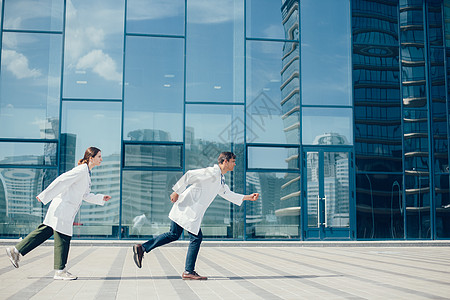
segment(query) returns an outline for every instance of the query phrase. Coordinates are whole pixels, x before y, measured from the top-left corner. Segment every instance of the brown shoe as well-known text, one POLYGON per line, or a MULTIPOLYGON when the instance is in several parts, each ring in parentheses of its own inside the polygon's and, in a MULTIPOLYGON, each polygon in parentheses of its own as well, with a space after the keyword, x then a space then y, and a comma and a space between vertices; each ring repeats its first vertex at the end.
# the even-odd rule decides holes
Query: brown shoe
POLYGON ((184 280, 207 280, 207 277, 201 276, 197 273, 195 271, 189 272, 185 271, 184 273, 183 271, 182 278, 184 280))
POLYGON ((134 256, 133 254, 134 261, 138 268, 141 268, 142 266, 142 260, 144 255, 144 251, 142 246, 141 244, 137 244, 133 246, 133 248, 134 256))

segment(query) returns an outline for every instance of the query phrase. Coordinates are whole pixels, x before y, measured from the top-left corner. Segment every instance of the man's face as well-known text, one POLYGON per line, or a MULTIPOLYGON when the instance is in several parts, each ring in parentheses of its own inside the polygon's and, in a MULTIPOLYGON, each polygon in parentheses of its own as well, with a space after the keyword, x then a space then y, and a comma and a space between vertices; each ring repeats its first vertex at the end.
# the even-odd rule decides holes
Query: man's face
POLYGON ((233 170, 236 165, 235 161, 237 161, 233 158, 229 160, 225 160, 224 163, 225 167, 227 171, 233 171, 233 170))

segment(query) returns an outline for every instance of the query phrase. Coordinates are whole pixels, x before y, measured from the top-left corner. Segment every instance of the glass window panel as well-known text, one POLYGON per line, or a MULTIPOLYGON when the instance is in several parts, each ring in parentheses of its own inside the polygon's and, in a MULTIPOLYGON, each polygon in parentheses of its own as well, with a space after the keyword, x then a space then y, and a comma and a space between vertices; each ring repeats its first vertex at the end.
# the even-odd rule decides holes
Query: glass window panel
POLYGON ((186 76, 186 101, 239 102, 243 102, 244 94, 243 86, 244 78, 244 0, 212 0, 208 1, 198 0, 189 0, 187 4, 187 15, 186 76))
POLYGON ((353 139, 352 110, 345 108, 316 108, 309 107, 303 108, 302 119, 302 143, 310 145, 353 145, 353 139))
MULTIPOLYGON (((238 155, 237 151, 244 142, 244 137, 243 106, 219 105, 202 105, 192 104, 186 106, 186 170, 198 168, 202 168, 217 162, 218 155, 224 151, 231 151, 238 155)), ((243 164, 243 156, 236 158, 238 164, 243 164)))
POLYGON ((0 173, 0 235, 3 236, 13 237, 26 236, 40 224, 41 224, 47 208, 37 201, 35 197, 56 178, 56 170, 45 169, 11 168, 1 168, 0 173))
POLYGON ((299 54, 298 43, 267 42, 255 41, 247 41, 247 94, 247 142, 270 143, 276 143, 281 144, 288 143, 295 144, 299 143, 299 117, 298 113, 299 109, 299 54))
POLYGON ((403 189, 402 184, 402 176, 393 174, 380 174, 357 174, 356 179, 356 204, 357 238, 362 239, 384 238, 393 239, 399 239, 404 237, 404 219, 402 193, 403 189))
POLYGON ((59 121, 60 88, 61 66, 61 57, 62 39, 60 34, 25 33, 3 33, 1 62, 0 89, 0 137, 11 138, 35 138, 54 139, 58 137, 59 131, 58 125, 59 121))
POLYGON ((308 0, 306 1, 301 1, 301 36, 302 54, 301 58, 302 90, 302 103, 314 105, 351 105, 351 65, 350 61, 351 49, 351 34, 349 1, 342 1, 326 0, 322 1, 308 0))
POLYGON ((185 5, 185 0, 174 0, 170 1, 162 0, 127 0, 127 20, 126 27, 127 33, 161 34, 165 34, 184 35, 185 5))
POLYGON ((131 237, 152 236, 158 235, 168 231, 170 227, 170 221, 168 215, 172 206, 169 196, 172 192, 172 187, 178 180, 182 176, 182 172, 154 171, 123 171, 122 194, 122 201, 123 205, 122 214, 122 226, 125 236, 131 237))
POLYGON ((90 101, 91 102, 79 101, 71 102, 67 101, 63 103, 62 116, 62 133, 71 137, 65 147, 73 149, 73 157, 65 157, 75 162, 75 165, 66 167, 70 169, 76 166, 76 162, 83 157, 85 150, 90 146, 98 147, 102 152, 103 163, 92 171, 92 192, 109 195, 113 198, 104 206, 98 206, 84 202, 74 221, 80 225, 74 226, 74 236, 106 236, 110 237, 118 235, 120 192, 121 123, 121 110, 122 104, 116 102, 110 103, 90 101))
POLYGON ((449 185, 449 174, 441 174, 435 176, 435 186, 436 208, 436 236, 439 238, 450 238, 450 208, 449 185))
POLYGON ((349 227, 350 213, 349 192, 350 194, 349 179, 349 156, 348 152, 324 152, 324 187, 326 212, 326 218, 325 218, 328 227, 333 227, 337 228, 342 227, 349 227))
POLYGON ((283 1, 261 0, 248 0, 246 12, 247 14, 247 37, 256 38, 267 38, 286 39, 291 40, 298 39, 298 1, 283 1))
POLYGON ((247 192, 260 192, 260 197, 257 202, 246 202, 246 216, 247 230, 246 234, 247 238, 280 238, 291 239, 300 237, 300 222, 301 218, 300 197, 300 189, 301 181, 300 174, 296 173, 280 173, 258 172, 247 172, 247 192))
POLYGON ((319 152, 308 152, 307 155, 307 189, 306 193, 307 197, 307 211, 308 219, 307 221, 308 227, 317 227, 319 220, 319 180, 320 182, 319 173, 319 152))
POLYGON ((171 167, 182 168, 181 161, 182 149, 182 145, 132 145, 128 144, 124 145, 125 151, 125 160, 124 165, 127 167, 135 166, 138 167, 171 167))
POLYGON ((56 166, 57 143, 38 143, 16 142, 0 142, 0 165, 8 164, 9 165, 49 165, 56 166))
POLYGON ((71 1, 67 7, 66 18, 64 67, 63 98, 69 98, 122 99, 123 47, 124 13, 124 0, 101 0, 95 1, 85 0, 71 1))
POLYGON ((405 193, 406 197, 405 201, 406 223, 406 238, 431 238, 431 226, 430 219, 431 215, 430 202, 431 198, 430 189, 430 182, 427 171, 419 172, 421 171, 410 171, 405 176, 405 193))
POLYGON ((6 0, 4 8, 4 13, 6 17, 4 20, 3 28, 11 30, 34 30, 57 31, 61 31, 62 29, 64 4, 64 0, 41 0, 37 1, 33 0, 6 0))
POLYGON ((184 40, 171 38, 127 37, 127 44, 125 73, 124 120, 124 140, 150 141, 183 141, 183 108, 184 86, 184 40))
POLYGON ((248 157, 247 157, 249 169, 259 168, 276 169, 299 169, 299 157, 298 148, 286 148, 264 147, 248 147, 248 157))

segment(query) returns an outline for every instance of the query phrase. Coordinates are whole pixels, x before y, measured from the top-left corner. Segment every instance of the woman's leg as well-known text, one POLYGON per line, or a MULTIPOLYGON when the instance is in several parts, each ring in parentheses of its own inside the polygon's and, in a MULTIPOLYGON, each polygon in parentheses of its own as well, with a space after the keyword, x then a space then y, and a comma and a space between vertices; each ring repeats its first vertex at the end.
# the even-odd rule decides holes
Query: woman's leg
POLYGON ((54 231, 54 269, 57 270, 63 270, 65 267, 67 262, 69 250, 70 246, 71 236, 65 235, 56 231, 54 231))
POLYGON ((47 225, 41 224, 39 227, 25 237, 22 241, 18 243, 15 247, 19 252, 20 254, 24 256, 31 251, 41 244, 53 235, 53 229, 47 225))

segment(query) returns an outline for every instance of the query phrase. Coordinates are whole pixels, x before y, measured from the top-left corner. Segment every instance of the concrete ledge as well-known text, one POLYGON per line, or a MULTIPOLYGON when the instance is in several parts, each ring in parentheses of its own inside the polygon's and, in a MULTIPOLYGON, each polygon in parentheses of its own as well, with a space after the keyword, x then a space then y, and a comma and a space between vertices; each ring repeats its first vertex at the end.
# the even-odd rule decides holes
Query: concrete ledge
MULTIPOLYGON (((438 240, 416 241, 236 241, 204 240, 202 243, 202 247, 450 247, 450 240, 438 240)), ((75 239, 71 241, 71 246, 89 246, 112 247, 130 247, 135 244, 144 242, 147 240, 77 240, 75 239)), ((166 245, 163 247, 185 247, 190 242, 187 240, 181 240, 166 245)), ((0 239, 0 246, 7 246, 14 245, 19 242, 19 239, 0 239)), ((42 244, 45 245, 53 245, 53 240, 48 240, 42 244)))

